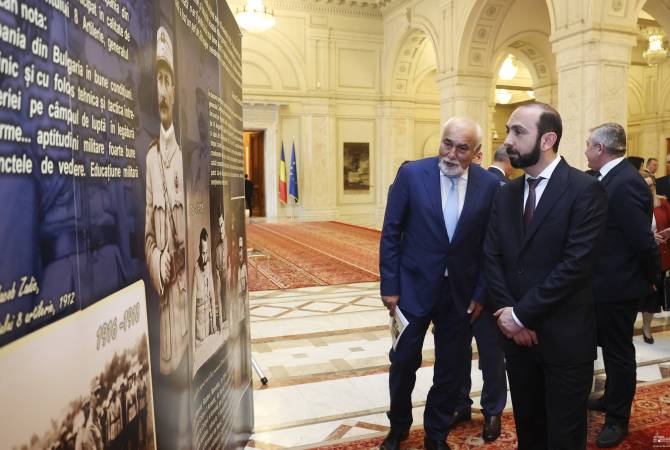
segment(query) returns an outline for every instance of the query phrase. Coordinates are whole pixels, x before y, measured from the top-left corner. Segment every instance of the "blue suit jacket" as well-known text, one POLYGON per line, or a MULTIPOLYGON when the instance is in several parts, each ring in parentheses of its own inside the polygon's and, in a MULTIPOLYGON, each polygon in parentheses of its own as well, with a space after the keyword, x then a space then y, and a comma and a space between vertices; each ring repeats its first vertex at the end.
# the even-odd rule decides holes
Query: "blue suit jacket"
POLYGON ((486 233, 492 201, 499 184, 498 178, 476 165, 470 165, 464 204, 452 242, 448 237, 441 204, 440 177, 437 156, 408 163, 400 168, 389 193, 380 245, 381 295, 400 295, 400 308, 416 316, 427 316, 440 296, 439 291, 445 270, 448 266, 452 297, 459 312, 465 312, 471 300, 483 303, 485 294, 482 265, 483 257, 483 241, 486 233))

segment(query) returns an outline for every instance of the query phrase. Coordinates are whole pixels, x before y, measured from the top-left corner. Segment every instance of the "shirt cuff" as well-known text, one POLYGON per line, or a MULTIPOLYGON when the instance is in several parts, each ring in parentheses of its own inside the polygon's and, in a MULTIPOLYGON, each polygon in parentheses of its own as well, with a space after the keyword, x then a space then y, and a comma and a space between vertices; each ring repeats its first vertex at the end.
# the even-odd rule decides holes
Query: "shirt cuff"
POLYGON ((522 328, 526 328, 525 327, 521 321, 518 318, 515 313, 513 309, 512 310, 512 315, 513 319, 518 326, 522 328))

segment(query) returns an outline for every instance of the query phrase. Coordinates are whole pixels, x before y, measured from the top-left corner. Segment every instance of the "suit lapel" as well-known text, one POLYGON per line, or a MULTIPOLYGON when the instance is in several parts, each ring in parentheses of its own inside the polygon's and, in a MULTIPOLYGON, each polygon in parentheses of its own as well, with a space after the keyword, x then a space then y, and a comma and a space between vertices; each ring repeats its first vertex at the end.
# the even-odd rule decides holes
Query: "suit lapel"
POLYGON ((463 225, 470 217, 474 212, 478 199, 481 181, 480 173, 475 166, 471 165, 469 170, 463 209, 461 212, 454 234, 454 238, 451 242, 455 242, 461 233, 458 232, 466 225, 463 225))
POLYGON ((426 175, 423 180, 429 201, 431 205, 436 219, 441 226, 445 240, 448 242, 448 234, 446 230, 446 225, 444 221, 444 215, 442 209, 441 194, 440 173, 438 165, 438 159, 433 157, 432 164, 424 169, 426 175))
POLYGON ((528 229, 525 233, 522 248, 526 245, 545 219, 549 211, 551 211, 554 205, 563 194, 568 187, 568 165, 562 158, 553 173, 537 205, 531 222, 528 229))

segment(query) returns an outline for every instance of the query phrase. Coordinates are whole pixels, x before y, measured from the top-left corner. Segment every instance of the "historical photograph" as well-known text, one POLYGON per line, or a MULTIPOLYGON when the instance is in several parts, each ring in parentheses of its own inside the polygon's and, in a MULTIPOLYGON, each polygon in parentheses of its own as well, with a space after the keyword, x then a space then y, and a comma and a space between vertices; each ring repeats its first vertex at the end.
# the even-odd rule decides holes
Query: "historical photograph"
POLYGON ((3 427, 2 447, 13 450, 118 449, 155 449, 153 402, 144 290, 144 284, 140 281, 84 310, 5 347, 0 352, 0 372, 15 374, 4 378, 0 387, 0 398, 4 399, 0 412, 0 421, 7 426, 3 427))
POLYGON ((368 191, 370 188, 370 158, 369 143, 359 143, 345 142, 343 145, 343 187, 345 191, 351 190, 356 191, 368 191))

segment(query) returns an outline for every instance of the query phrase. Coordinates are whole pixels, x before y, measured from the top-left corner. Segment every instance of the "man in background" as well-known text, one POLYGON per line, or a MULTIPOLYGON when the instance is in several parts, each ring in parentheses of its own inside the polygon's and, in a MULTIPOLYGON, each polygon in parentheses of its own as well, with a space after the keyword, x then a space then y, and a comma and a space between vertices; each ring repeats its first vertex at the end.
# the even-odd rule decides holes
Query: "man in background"
POLYGON ((506 147, 502 144, 494 153, 493 157, 493 161, 488 171, 496 175, 503 184, 509 182, 509 177, 512 172, 512 168, 506 147))
POLYGON ((658 159, 652 157, 647 159, 646 164, 646 169, 654 176, 655 176, 659 166, 658 159))
POLYGON ((590 400, 589 409, 605 411, 605 423, 596 442, 599 448, 612 447, 621 443, 628 433, 628 425, 636 384, 635 348, 632 342, 634 324, 637 314, 638 301, 651 292, 652 286, 660 269, 659 251, 651 229, 653 202, 650 190, 636 169, 625 161, 626 137, 623 127, 615 123, 606 123, 592 129, 586 144, 586 155, 589 167, 594 171, 607 193, 608 203, 606 242, 594 276, 594 291, 597 323, 598 345, 602 347, 603 357, 607 379, 604 397, 590 400))

